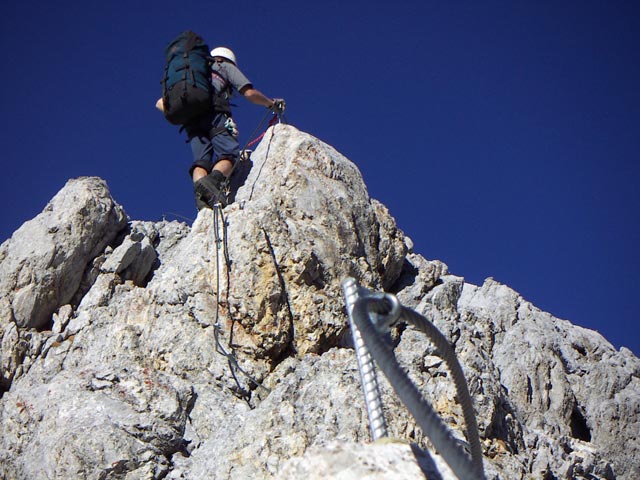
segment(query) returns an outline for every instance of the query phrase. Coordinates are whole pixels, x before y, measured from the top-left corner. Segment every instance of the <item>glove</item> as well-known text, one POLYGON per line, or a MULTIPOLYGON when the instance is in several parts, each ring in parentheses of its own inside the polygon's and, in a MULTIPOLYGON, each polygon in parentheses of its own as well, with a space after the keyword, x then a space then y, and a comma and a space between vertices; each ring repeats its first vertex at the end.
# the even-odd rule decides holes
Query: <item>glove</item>
POLYGON ((273 104, 269 107, 274 113, 279 115, 283 113, 284 113, 286 105, 284 99, 273 99, 273 104))

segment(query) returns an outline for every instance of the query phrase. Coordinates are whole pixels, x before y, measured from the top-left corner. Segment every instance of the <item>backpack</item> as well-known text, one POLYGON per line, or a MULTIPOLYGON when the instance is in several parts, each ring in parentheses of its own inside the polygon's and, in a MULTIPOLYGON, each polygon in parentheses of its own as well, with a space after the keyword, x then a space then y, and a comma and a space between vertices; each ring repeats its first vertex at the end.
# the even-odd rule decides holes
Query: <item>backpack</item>
POLYGON ((174 125, 185 125, 197 117, 212 110, 212 98, 213 88, 210 81, 210 72, 211 60, 209 48, 200 36, 190 31, 184 31, 167 45, 165 52, 166 61, 164 77, 162 81, 162 93, 165 118, 174 125))

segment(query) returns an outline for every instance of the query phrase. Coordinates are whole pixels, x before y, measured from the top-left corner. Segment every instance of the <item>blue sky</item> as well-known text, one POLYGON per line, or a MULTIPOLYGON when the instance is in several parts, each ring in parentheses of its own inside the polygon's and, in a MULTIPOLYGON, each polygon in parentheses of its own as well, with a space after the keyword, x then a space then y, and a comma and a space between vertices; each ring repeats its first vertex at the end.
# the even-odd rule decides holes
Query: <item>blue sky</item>
MULTIPOLYGON (((454 273, 477 285, 489 276, 512 287, 538 307, 575 324, 598 330, 617 347, 624 345, 640 354, 640 331, 637 312, 640 238, 638 181, 640 168, 640 6, 632 1, 407 1, 385 2, 355 1, 229 1, 122 1, 4 2, 0 33, 3 56, 1 216, 0 242, 40 211, 69 178, 94 174, 107 180, 113 196, 134 220, 195 218, 195 209, 188 175, 190 152, 182 137, 152 108, 160 92, 164 45, 182 30, 195 29, 212 45, 232 46, 242 70, 265 95, 286 98, 290 123, 337 148, 360 167, 371 195, 384 203, 423 256, 444 261, 454 273)), ((264 114, 264 110, 238 98, 236 116, 244 143, 264 114)))

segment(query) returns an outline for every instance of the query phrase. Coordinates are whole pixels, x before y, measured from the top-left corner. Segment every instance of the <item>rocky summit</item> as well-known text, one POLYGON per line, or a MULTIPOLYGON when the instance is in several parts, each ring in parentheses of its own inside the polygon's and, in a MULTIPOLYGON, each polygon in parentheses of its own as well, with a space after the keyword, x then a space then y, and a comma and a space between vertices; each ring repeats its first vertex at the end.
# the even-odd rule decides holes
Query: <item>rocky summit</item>
MULTIPOLYGON (((640 360, 627 349, 617 350, 602 336, 541 311, 510 288, 489 278, 480 286, 469 284, 439 261, 419 255, 382 203, 370 198, 358 168, 330 146, 285 124, 270 128, 251 158, 240 163, 234 177, 233 202, 222 210, 201 210, 193 224, 130 220, 99 177, 71 179, 38 216, 22 225, 0 248, 0 479, 452 479, 456 477, 379 371, 378 375, 389 437, 371 443, 368 420, 341 284, 349 276, 368 289, 394 293, 402 304, 429 319, 448 338, 463 369, 474 404, 487 479, 640 479, 640 360)), ((411 379, 463 447, 467 447, 464 418, 450 372, 427 337, 413 327, 400 325, 393 332, 395 355, 411 379)))

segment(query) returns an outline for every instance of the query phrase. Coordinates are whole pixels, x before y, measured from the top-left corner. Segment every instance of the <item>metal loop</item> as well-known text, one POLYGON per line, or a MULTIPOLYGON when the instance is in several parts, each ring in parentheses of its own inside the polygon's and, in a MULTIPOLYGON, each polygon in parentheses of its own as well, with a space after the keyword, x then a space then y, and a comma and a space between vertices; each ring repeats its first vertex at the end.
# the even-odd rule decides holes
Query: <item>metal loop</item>
POLYGON ((386 436, 386 427, 382 413, 382 402, 375 374, 375 363, 384 372, 393 389, 459 479, 473 478, 480 480, 485 479, 480 441, 470 393, 461 367, 454 352, 441 332, 424 317, 402 306, 394 295, 371 292, 358 286, 353 277, 343 280, 343 287, 366 401, 372 437, 386 436), (392 348, 383 338, 383 334, 400 318, 415 325, 441 350, 452 374, 467 426, 467 436, 471 449, 471 457, 460 447, 450 430, 440 418, 428 400, 423 396, 396 359, 392 348), (377 429, 378 420, 382 422, 384 429, 377 429))
POLYGON ((385 293, 380 299, 385 308, 390 311, 384 313, 376 312, 370 312, 370 317, 376 327, 381 333, 385 333, 393 326, 397 323, 401 316, 402 312, 402 306, 396 296, 392 294, 385 293))

